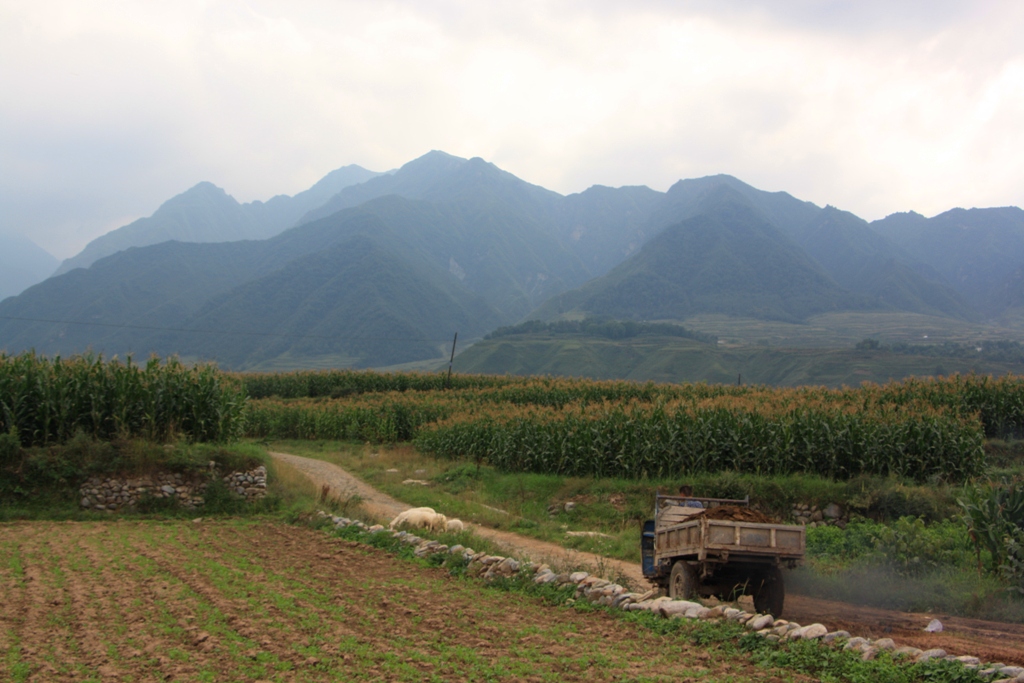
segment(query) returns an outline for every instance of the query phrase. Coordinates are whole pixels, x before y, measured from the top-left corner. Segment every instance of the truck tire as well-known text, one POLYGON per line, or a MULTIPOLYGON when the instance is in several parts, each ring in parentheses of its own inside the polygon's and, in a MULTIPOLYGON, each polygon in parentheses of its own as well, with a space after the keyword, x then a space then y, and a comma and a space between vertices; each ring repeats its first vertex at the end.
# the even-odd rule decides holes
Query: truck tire
POLYGON ((695 569, 687 562, 683 560, 678 560, 673 565, 669 579, 668 590, 669 597, 674 600, 687 600, 691 599, 697 595, 698 581, 695 569))
POLYGON ((785 595, 784 581, 781 571, 778 567, 771 567, 757 578, 753 598, 755 608, 758 613, 767 613, 776 618, 781 618, 783 610, 785 595))

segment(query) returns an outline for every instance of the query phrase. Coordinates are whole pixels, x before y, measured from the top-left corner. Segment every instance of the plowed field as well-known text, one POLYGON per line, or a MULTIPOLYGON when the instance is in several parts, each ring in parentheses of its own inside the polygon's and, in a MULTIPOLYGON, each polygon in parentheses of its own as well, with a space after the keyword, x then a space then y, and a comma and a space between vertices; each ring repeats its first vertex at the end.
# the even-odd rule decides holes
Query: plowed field
POLYGON ((490 589, 391 557, 382 551, 328 537, 321 532, 262 521, 199 522, 21 523, 0 525, 0 681, 334 681, 339 680, 436 681, 776 680, 742 660, 721 657, 667 636, 659 636, 603 613, 586 614, 545 606, 531 598, 490 589))

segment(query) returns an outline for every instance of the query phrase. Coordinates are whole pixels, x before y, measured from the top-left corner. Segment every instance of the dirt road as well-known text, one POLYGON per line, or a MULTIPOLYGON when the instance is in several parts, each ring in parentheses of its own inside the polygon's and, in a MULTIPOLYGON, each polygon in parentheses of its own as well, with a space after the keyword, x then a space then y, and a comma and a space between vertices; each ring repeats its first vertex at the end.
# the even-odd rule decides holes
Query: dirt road
MULTIPOLYGON (((564 548, 558 545, 495 529, 473 525, 473 533, 501 546, 510 554, 523 555, 537 562, 546 562, 554 568, 583 565, 591 567, 594 573, 600 573, 615 578, 626 577, 638 587, 645 588, 650 585, 643 576, 639 565, 584 552, 564 548)), ((410 506, 373 488, 338 466, 323 461, 272 451, 271 456, 288 464, 311 479, 318 488, 327 485, 330 489, 330 495, 345 499, 357 494, 361 499, 365 511, 385 524, 410 506)))
MULTIPOLYGON (((820 622, 833 629, 845 629, 856 635, 868 637, 891 637, 899 643, 926 649, 941 648, 952 654, 976 655, 985 661, 1024 665, 1024 625, 970 619, 938 614, 916 614, 866 607, 790 594, 786 599, 786 619, 804 624, 820 622), (932 618, 938 618, 945 625, 942 633, 926 633, 922 630, 932 618)), ((639 565, 583 552, 568 550, 557 545, 490 528, 474 526, 473 532, 506 548, 508 552, 526 556, 553 566, 584 564, 607 576, 629 578, 636 587, 648 587, 639 565)), ((341 468, 330 463, 283 453, 270 453, 273 457, 287 463, 307 476, 319 486, 328 485, 332 495, 347 498, 354 494, 360 497, 367 512, 385 522, 410 506, 374 489, 341 468)))

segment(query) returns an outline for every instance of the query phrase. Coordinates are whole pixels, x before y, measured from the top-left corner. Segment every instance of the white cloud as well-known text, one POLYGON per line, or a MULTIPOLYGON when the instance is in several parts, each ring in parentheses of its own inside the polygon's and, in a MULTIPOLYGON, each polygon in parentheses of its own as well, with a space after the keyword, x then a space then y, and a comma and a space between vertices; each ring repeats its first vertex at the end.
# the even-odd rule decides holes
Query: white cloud
POLYGON ((526 179, 567 193, 593 184, 647 184, 662 190, 678 179, 725 171, 766 190, 783 189, 810 201, 835 204, 869 218, 912 208, 932 215, 952 206, 1023 204, 1024 53, 1018 39, 1024 12, 1013 2, 949 3, 830 2, 640 4, 526 1, 518 3, 442 2, 104 2, 0 0, 0 229, 20 229, 63 257, 75 252, 91 237, 156 208, 161 201, 201 180, 212 180, 243 201, 303 189, 331 169, 351 162, 386 170, 432 149, 486 158, 526 179))

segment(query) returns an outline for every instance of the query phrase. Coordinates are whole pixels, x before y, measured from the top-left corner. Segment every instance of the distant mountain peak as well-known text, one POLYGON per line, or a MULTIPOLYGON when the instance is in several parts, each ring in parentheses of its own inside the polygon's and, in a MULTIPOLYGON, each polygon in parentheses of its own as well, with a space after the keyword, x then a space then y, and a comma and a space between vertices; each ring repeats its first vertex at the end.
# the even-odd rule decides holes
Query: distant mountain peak
POLYGON ((201 181, 187 190, 165 201, 157 211, 158 212, 166 206, 187 201, 191 201, 196 198, 210 199, 216 201, 222 201, 226 200, 232 204, 237 205, 239 204, 235 198, 230 195, 222 188, 209 181, 201 181))
POLYGON ((926 217, 915 211, 912 210, 904 212, 895 212, 886 216, 886 219, 896 219, 927 220, 926 217))
POLYGON ((401 166, 395 174, 399 174, 413 172, 438 172, 451 171, 466 163, 466 159, 448 154, 448 153, 438 150, 433 150, 401 166))

